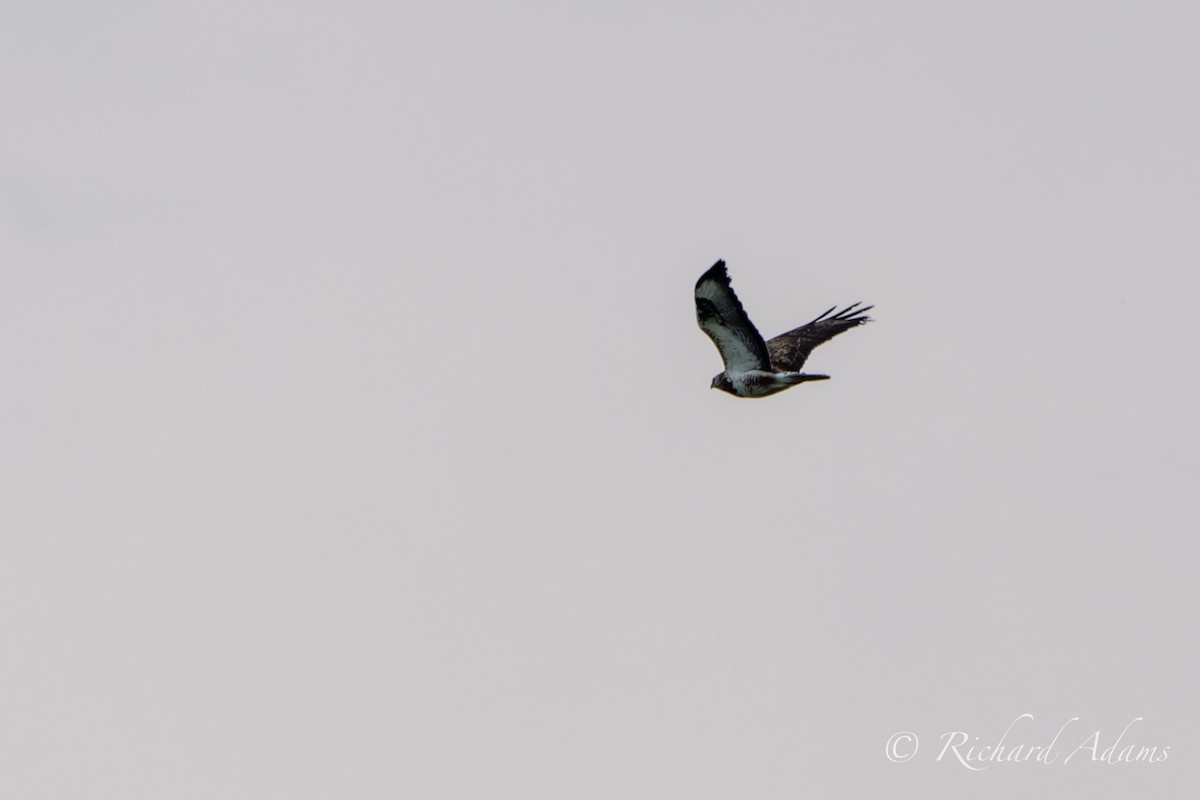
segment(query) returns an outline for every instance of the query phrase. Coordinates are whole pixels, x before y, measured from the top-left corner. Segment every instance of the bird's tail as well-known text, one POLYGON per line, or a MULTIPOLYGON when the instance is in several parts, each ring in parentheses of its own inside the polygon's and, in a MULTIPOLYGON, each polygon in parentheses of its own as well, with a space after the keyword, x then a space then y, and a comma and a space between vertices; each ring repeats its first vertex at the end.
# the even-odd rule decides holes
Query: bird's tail
POLYGON ((822 374, 810 374, 795 372, 790 373, 785 373, 779 376, 787 385, 792 385, 810 381, 828 380, 830 376, 822 374))

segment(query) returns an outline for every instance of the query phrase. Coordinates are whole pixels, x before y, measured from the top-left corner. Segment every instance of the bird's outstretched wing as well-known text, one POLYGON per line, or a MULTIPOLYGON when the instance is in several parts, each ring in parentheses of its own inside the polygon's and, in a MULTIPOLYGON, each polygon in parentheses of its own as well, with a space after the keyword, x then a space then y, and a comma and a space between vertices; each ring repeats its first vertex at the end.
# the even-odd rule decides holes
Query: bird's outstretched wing
POLYGON ((814 348, 846 330, 870 321, 870 317, 864 316, 873 306, 859 308, 857 303, 831 316, 836 307, 830 309, 809 323, 769 340, 766 344, 771 364, 774 369, 782 371, 799 371, 814 348))
POLYGON ((727 372, 739 372, 771 369, 771 358, 766 344, 749 318, 731 287, 724 260, 720 260, 700 277, 694 289, 698 325, 713 341, 720 353, 727 372))

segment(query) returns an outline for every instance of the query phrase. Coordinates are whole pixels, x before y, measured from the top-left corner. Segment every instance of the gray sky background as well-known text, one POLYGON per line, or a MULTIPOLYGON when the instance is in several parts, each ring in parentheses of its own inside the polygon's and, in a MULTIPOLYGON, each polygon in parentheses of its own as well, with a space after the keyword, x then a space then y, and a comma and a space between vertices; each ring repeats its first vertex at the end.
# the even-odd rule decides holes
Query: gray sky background
POLYGON ((1190 3, 259 3, 46 2, 6 6, 0 26, 0 364, 7 388, 0 396, 0 790, 20 798, 1106 798, 1190 796, 1200 781, 1196 628, 1200 245, 1200 6, 1190 3), (754 402, 708 390, 720 360, 693 320, 692 284, 720 256, 758 327, 770 337, 838 303, 874 302, 877 321, 818 350, 809 365, 834 379, 754 402), (1024 712, 1007 743, 1044 746, 1071 717, 1057 764, 993 764, 979 773, 936 757, 942 733, 961 730, 992 744, 1024 712), (1122 744, 1171 748, 1167 762, 1114 765, 1061 759, 1098 729, 1103 749, 1137 716, 1122 744), (884 743, 902 729, 921 737, 912 762, 890 763, 884 743))

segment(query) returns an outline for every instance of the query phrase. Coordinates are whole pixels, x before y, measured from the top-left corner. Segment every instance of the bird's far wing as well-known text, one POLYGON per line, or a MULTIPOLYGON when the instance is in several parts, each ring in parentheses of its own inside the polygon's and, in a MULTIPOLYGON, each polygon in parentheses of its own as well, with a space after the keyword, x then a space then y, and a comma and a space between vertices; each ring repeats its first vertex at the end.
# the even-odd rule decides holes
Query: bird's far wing
POLYGON ((720 260, 700 277, 695 288, 695 299, 698 325, 710 337, 718 349, 728 372, 742 372, 755 369, 770 370, 770 358, 766 344, 749 318, 731 287, 724 260, 720 260))
POLYGON ((870 317, 864 316, 873 306, 857 308, 861 304, 857 303, 831 316, 836 307, 830 309, 809 323, 769 340, 766 344, 773 369, 784 371, 799 371, 814 348, 846 330, 870 321, 870 317))

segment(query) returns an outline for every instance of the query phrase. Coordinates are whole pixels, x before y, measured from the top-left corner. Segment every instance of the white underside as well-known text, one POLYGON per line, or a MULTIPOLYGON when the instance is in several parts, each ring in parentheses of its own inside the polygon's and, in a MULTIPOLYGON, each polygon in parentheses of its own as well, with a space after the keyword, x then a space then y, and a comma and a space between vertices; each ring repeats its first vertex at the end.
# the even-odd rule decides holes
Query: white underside
POLYGON ((737 394, 743 397, 764 397, 778 392, 809 379, 810 377, 798 372, 777 373, 757 370, 735 373, 727 373, 737 394))

